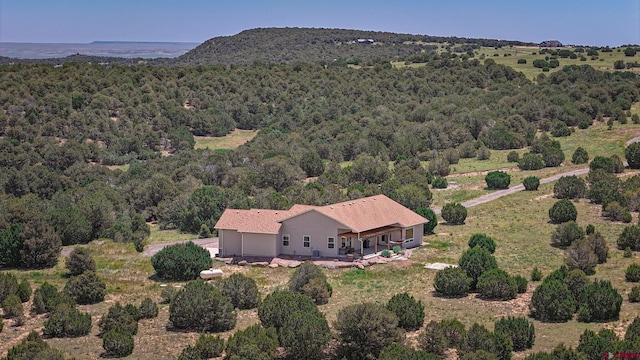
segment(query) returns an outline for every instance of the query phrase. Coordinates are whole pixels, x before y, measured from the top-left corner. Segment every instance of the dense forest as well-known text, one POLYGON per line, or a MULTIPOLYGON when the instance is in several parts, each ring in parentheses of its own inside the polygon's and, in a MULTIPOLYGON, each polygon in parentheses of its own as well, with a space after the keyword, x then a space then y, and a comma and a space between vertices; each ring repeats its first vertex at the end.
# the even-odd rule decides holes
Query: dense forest
MULTIPOLYGON (((259 64, 242 68, 222 65, 181 67, 101 65, 69 62, 62 66, 38 65, 7 65, 0 67, 0 167, 0 202, 5 210, 0 216, 1 242, 14 245, 1 247, 0 266, 48 266, 54 263, 61 244, 83 243, 99 237, 141 243, 148 232, 147 221, 157 221, 164 228, 176 228, 188 232, 210 231, 224 207, 288 208, 292 203, 324 204, 383 192, 412 209, 431 205, 429 183, 432 175, 445 176, 458 157, 475 157, 478 150, 523 148, 534 143, 537 130, 548 131, 554 136, 570 136, 572 127, 586 128, 598 117, 626 121, 626 112, 639 98, 640 79, 632 72, 599 72, 588 66, 572 66, 532 81, 517 72, 490 59, 483 61, 445 53, 428 55, 425 66, 394 68, 382 60, 354 70, 344 62, 331 63, 259 64), (223 136, 236 128, 261 130, 253 140, 233 151, 194 150, 194 135, 223 136), (388 167, 388 161, 396 162, 392 173, 388 167), (428 169, 420 162, 430 160, 428 169), (316 181, 299 182, 306 177, 316 181)), ((394 40, 375 33, 387 42, 410 41, 400 36, 394 40)), ((336 41, 342 41, 347 34, 336 33, 336 41)))

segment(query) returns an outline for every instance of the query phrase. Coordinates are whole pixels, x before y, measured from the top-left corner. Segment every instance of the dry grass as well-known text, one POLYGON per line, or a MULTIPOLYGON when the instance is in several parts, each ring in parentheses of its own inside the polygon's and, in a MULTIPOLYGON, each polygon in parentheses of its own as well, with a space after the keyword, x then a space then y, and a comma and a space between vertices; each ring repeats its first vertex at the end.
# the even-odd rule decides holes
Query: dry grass
POLYGON ((254 138, 257 134, 257 131, 253 130, 248 130, 234 129, 231 133, 223 137, 214 137, 194 136, 195 142, 195 149, 225 150, 234 149, 254 138))

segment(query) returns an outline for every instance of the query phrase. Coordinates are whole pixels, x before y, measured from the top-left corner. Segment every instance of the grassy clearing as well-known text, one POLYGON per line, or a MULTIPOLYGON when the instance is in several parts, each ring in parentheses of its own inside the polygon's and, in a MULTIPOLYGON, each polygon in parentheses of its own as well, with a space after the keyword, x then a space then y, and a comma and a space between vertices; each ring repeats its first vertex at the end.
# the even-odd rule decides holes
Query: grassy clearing
POLYGON ((254 138, 257 134, 257 131, 253 130, 248 130, 234 129, 231 133, 223 137, 214 137, 194 136, 195 142, 195 149, 225 150, 234 149, 254 138))
MULTIPOLYGON (((607 53, 600 52, 598 57, 592 60, 586 53, 576 53, 578 59, 562 58, 558 58, 561 66, 549 69, 549 72, 543 72, 542 69, 533 67, 533 61, 537 59, 544 59, 551 56, 550 54, 539 54, 539 47, 526 47, 512 46, 498 49, 487 47, 483 47, 474 51, 475 59, 493 59, 496 63, 506 65, 511 67, 515 70, 521 72, 529 79, 533 80, 540 74, 549 74, 560 70, 567 65, 589 65, 598 70, 607 71, 632 71, 640 73, 640 68, 635 68, 628 70, 615 70, 614 65, 615 61, 620 60, 627 62, 640 62, 640 56, 628 57, 624 55, 624 48, 614 48, 613 52, 607 53), (518 64, 519 59, 525 59, 527 64, 518 64), (584 55, 585 61, 580 60, 581 55, 584 55)), ((392 62, 393 67, 418 67, 424 65, 419 63, 415 64, 408 64, 404 62, 392 62)), ((441 45, 437 52, 444 52, 445 46, 441 45)), ((575 48, 568 47, 558 49, 564 49, 575 50, 575 48)))

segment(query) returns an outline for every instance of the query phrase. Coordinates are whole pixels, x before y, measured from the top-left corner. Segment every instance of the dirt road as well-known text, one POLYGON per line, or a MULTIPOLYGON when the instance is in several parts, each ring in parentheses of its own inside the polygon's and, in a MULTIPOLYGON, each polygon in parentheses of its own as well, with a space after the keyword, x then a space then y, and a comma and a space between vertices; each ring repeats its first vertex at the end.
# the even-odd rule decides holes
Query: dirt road
MULTIPOLYGON (((468 208, 489 202, 504 196, 510 195, 524 190, 524 186, 521 184, 504 190, 500 190, 460 203, 464 206, 468 208)), ((540 184, 544 184, 552 182, 566 176, 577 176, 587 174, 590 168, 586 167, 585 168, 577 169, 554 175, 540 180, 540 184)), ((627 146, 636 142, 640 142, 640 136, 628 140, 625 144, 627 146)), ((435 208, 433 209, 436 214, 440 214, 442 208, 435 208)), ((626 161, 624 166, 627 166, 626 161)))

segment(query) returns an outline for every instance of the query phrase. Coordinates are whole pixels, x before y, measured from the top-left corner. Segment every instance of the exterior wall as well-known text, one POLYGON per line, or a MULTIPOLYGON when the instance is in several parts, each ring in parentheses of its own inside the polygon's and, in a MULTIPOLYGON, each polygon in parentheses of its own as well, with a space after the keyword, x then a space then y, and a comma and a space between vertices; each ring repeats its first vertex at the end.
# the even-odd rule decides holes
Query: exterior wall
POLYGON ((220 236, 219 235, 220 241, 220 256, 225 257, 236 255, 240 257, 242 249, 241 238, 242 238, 241 234, 236 231, 232 230, 223 230, 219 230, 220 236))
MULTIPOLYGON (((422 244, 422 240, 424 235, 423 232, 423 224, 420 224, 413 227, 413 235, 414 233, 413 241, 407 243, 407 242, 403 243, 403 248, 411 248, 416 247, 422 244)), ((403 230, 403 236, 405 231, 406 230, 403 230)))
POLYGON ((338 231, 339 223, 325 216, 314 211, 310 211, 284 221, 280 230, 280 234, 277 239, 279 251, 282 254, 312 256, 312 250, 318 250, 321 256, 329 256, 334 257, 338 255, 339 241, 338 231), (282 246, 282 235, 289 234, 290 238, 289 246, 282 246), (333 249, 328 249, 327 240, 328 237, 335 237, 335 244, 333 249), (310 247, 303 247, 303 236, 310 235, 310 247))
POLYGON ((243 256, 263 256, 274 257, 278 255, 276 249, 276 241, 277 235, 265 234, 243 233, 243 256))

